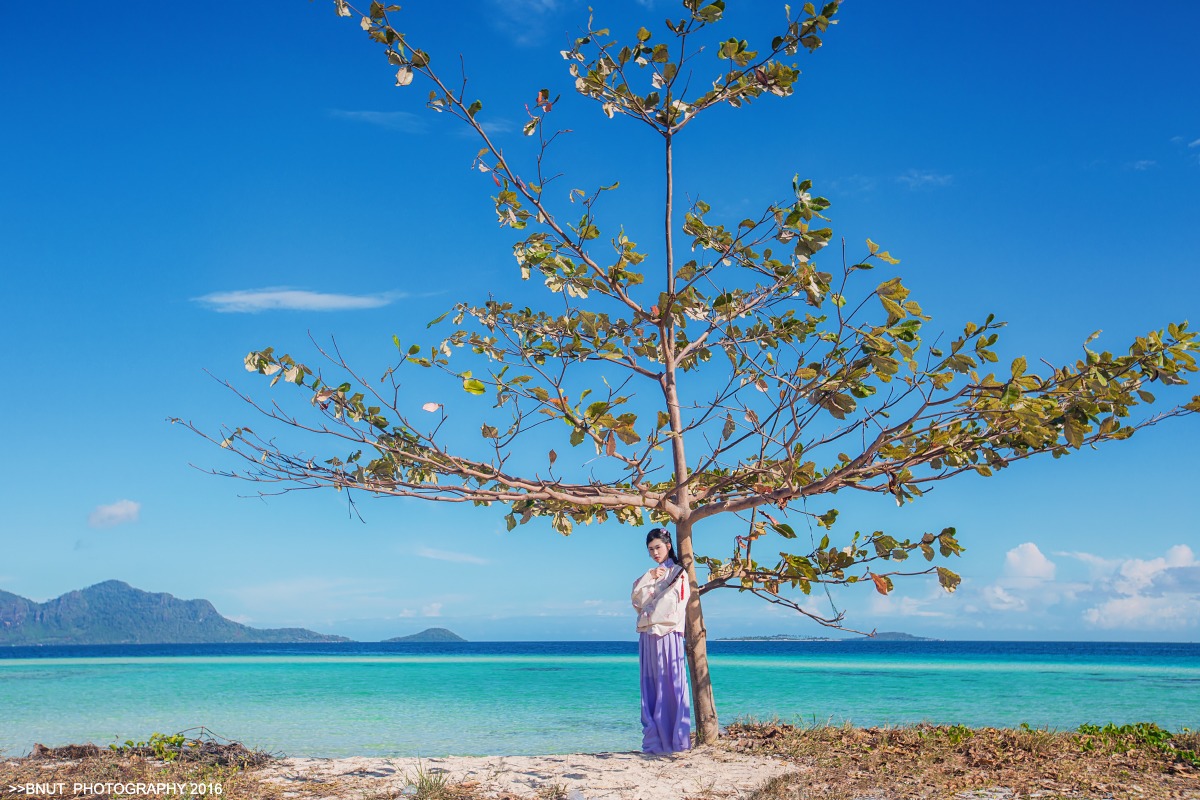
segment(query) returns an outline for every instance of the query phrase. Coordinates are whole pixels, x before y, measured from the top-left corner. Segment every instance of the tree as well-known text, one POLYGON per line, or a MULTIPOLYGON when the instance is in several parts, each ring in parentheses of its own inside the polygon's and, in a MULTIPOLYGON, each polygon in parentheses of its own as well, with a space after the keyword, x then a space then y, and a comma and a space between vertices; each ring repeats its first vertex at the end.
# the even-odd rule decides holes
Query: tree
POLYGON ((604 114, 649 127, 663 143, 662 255, 653 257, 608 220, 604 202, 619 185, 569 190, 570 202, 551 199, 549 157, 560 132, 548 127, 558 98, 548 89, 532 92, 526 135, 535 143, 530 156, 503 152, 477 118, 483 105, 433 66, 440 63, 392 25, 396 7, 373 3, 364 15, 335 0, 338 15, 358 17, 366 34, 384 48, 399 87, 426 80, 429 108, 461 119, 483 144, 473 163, 493 183, 497 220, 523 236, 512 248, 523 279, 539 278, 563 305, 554 313, 495 299, 460 302, 430 325, 451 321, 452 329, 434 346, 409 345, 380 381, 365 380, 337 348, 317 348, 326 364, 318 369, 268 347, 248 354, 245 368, 300 388, 313 406, 304 415, 242 397, 290 435, 285 440, 241 426, 207 436, 250 464, 225 474, 291 489, 325 487, 431 500, 505 506, 509 529, 542 516, 565 536, 580 522, 671 523, 693 590, 687 613, 687 644, 699 738, 715 739, 717 720, 707 665, 702 597, 721 587, 750 593, 836 627, 843 615, 824 618, 801 605, 814 586, 866 582, 885 595, 897 577, 934 573, 948 592, 960 578, 936 560, 961 553, 954 528, 900 537, 876 530, 762 558, 763 537, 797 540, 794 518, 832 529, 837 509, 808 510, 808 501, 847 489, 889 495, 901 504, 921 495, 926 486, 967 472, 985 476, 1039 453, 1061 456, 1086 445, 1126 438, 1148 424, 1200 410, 1200 398, 1137 421, 1129 417, 1153 383, 1185 384, 1197 339, 1184 322, 1137 338, 1123 355, 1089 349, 1076 363, 1032 373, 1025 357, 992 369, 1000 321, 968 322, 948 345, 926 333, 930 319, 897 275, 869 281, 872 270, 893 268, 899 261, 869 239, 860 259, 848 259, 843 241, 840 268, 819 270, 815 257, 834 239, 825 214, 830 205, 806 180, 793 179, 791 197, 746 220, 723 220, 708 202, 696 199, 677 219, 673 141, 707 110, 790 96, 800 72, 786 58, 819 48, 839 9, 837 0, 786 19, 769 47, 715 35, 725 4, 685 0, 683 14, 660 36, 643 27, 624 45, 592 22, 563 54, 577 92, 596 101, 604 114), (404 397, 398 374, 414 367, 442 370, 473 397, 493 396, 493 408, 479 411, 477 446, 456 444, 445 404, 404 397), (728 558, 694 552, 695 526, 723 514, 746 520, 728 558), (693 69, 715 50, 723 75, 700 89, 693 69), (310 458, 296 443, 310 435, 329 458, 310 458), (549 437, 555 441, 546 456, 529 454, 549 437), (691 248, 686 261, 676 255, 680 241, 691 248))

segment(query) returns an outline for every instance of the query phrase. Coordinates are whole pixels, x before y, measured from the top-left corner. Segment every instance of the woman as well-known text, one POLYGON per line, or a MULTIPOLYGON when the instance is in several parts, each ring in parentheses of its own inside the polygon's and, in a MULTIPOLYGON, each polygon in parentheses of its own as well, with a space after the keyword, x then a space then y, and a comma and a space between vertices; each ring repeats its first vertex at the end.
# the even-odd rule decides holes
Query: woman
POLYGON ((641 682, 641 715, 643 727, 643 753, 667 753, 687 750, 690 746, 690 700, 683 636, 686 605, 690 590, 686 572, 679 563, 668 531, 659 527, 651 531, 646 537, 647 551, 656 564, 634 583, 631 602, 638 613, 639 655, 641 682))

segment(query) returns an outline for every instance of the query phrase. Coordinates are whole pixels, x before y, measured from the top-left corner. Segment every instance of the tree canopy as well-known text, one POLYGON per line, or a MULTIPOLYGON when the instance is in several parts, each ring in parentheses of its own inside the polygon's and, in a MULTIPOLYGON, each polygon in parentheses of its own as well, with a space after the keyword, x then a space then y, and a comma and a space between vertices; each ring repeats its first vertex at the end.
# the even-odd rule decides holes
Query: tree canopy
POLYGON ((1093 349, 1094 335, 1073 364, 1000 363, 995 349, 1002 324, 992 314, 945 334, 901 280, 897 258, 871 239, 856 247, 837 239, 827 216, 831 203, 797 175, 787 196, 740 220, 720 198, 691 194, 687 207, 677 208, 674 140, 708 110, 790 97, 800 74, 793 58, 820 48, 840 9, 837 1, 784 14, 777 37, 755 44, 719 32, 725 3, 688 0, 663 29, 618 37, 592 20, 562 53, 574 91, 597 102, 600 114, 651 129, 662 147, 662 242, 642 248, 612 216, 618 184, 564 190, 553 160, 555 142, 569 131, 555 126, 556 89, 530 90, 525 153, 505 151, 478 118, 483 102, 468 94, 457 64, 402 34, 398 7, 374 3, 362 12, 335 0, 338 15, 357 17, 366 36, 383 49, 400 88, 422 81, 429 109, 456 117, 481 143, 473 162, 488 186, 498 223, 516 235, 512 251, 520 278, 545 284, 550 308, 535 308, 471 292, 429 325, 443 332, 432 344, 396 344, 398 360, 378 381, 365 376, 335 347, 320 347, 317 363, 265 348, 247 354, 245 368, 297 389, 310 409, 243 396, 275 425, 268 431, 242 426, 207 436, 244 460, 244 468, 224 473, 270 485, 263 490, 327 487, 391 496, 502 506, 509 529, 543 516, 562 534, 591 522, 672 524, 694 590, 689 608, 688 644, 701 738, 716 736, 716 716, 707 675, 701 595, 721 587, 751 592, 829 625, 842 625, 841 614, 823 618, 800 605, 815 585, 865 582, 886 595, 898 577, 932 572, 952 592, 960 577, 938 560, 961 553, 955 529, 901 533, 862 531, 796 548, 798 519, 831 530, 837 509, 808 509, 808 500, 850 490, 889 496, 897 505, 919 498, 929 485, 965 473, 987 476, 1037 454, 1060 457, 1086 446, 1126 438, 1142 427, 1200 410, 1200 397, 1149 416, 1136 416, 1137 406, 1154 402, 1151 386, 1185 384, 1195 365, 1196 336, 1182 320, 1136 338, 1124 351, 1093 349), (423 368, 445 372, 448 384, 478 399, 478 415, 455 420, 444 404, 404 394, 404 371, 423 368), (728 554, 694 553, 692 528, 720 514, 740 514, 745 526, 728 554), (466 425, 479 430, 473 447, 448 436, 466 425), (770 534, 782 537, 782 547, 757 544, 770 534))

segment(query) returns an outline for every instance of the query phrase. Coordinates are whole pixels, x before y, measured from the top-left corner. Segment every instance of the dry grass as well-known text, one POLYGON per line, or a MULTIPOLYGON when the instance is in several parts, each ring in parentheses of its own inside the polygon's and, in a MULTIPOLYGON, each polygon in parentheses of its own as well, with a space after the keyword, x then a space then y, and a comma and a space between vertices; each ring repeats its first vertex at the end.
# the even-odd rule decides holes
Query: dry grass
POLYGON ((725 746, 737 751, 781 755, 795 762, 800 769, 762 785, 752 800, 848 800, 852 798, 933 799, 989 795, 988 790, 1009 789, 1012 794, 990 796, 1132 800, 1200 799, 1200 733, 1170 733, 1152 726, 1130 730, 1109 727, 1091 734, 1030 729, 1005 729, 923 725, 890 728, 814 727, 754 723, 729 725, 725 746))
POLYGON ((263 786, 253 773, 234 765, 218 765, 198 763, 162 762, 136 754, 126 755, 107 750, 96 750, 92 753, 72 759, 30 757, 0 761, 0 799, 35 797, 49 792, 38 792, 27 795, 10 792, 8 787, 29 784, 66 784, 65 789, 56 795, 74 800, 105 800, 127 796, 103 792, 73 792, 74 784, 122 784, 179 783, 221 787, 221 798, 284 799, 276 787, 263 786))
MULTIPOLYGON (((402 795, 393 789, 383 789, 370 776, 341 775, 327 780, 295 775, 282 780, 271 780, 263 770, 242 762, 225 764, 176 761, 165 762, 138 752, 124 753, 84 745, 42 750, 31 756, 0 761, 0 800, 21 800, 51 794, 45 791, 28 794, 11 792, 7 787, 31 784, 66 784, 54 795, 72 800, 115 800, 148 796, 131 792, 73 792, 74 784, 202 784, 206 789, 193 797, 211 800, 390 800, 399 796, 416 800, 512 800, 524 800, 509 794, 484 794, 476 783, 451 783, 438 773, 421 769, 406 774, 408 789, 402 795), (219 794, 212 790, 219 786, 219 794)), ((266 762, 259 757, 251 763, 262 767, 266 762)), ((189 792, 182 795, 159 795, 188 798, 189 792)))
MULTIPOLYGON (((734 723, 719 746, 737 752, 781 756, 795 763, 797 770, 762 784, 751 800, 903 800, 977 797, 1110 800, 1200 800, 1200 733, 1168 733, 1153 727, 1134 729, 1105 728, 1086 733, 922 725, 896 728, 800 727, 777 723, 734 723)), ((26 798, 8 791, 8 785, 67 783, 63 796, 79 800, 116 800, 133 794, 72 793, 73 783, 183 783, 222 787, 218 800, 382 800, 399 797, 432 800, 519 800, 514 794, 492 794, 477 783, 449 783, 441 773, 421 768, 406 774, 407 788, 401 793, 369 775, 351 774, 319 779, 297 774, 271 780, 265 771, 241 762, 158 760, 140 751, 121 753, 84 746, 44 751, 35 756, 0 762, 0 799, 26 798)), ((559 800, 566 790, 557 786, 543 789, 546 800, 559 800)), ((710 792, 715 798, 727 795, 718 784, 710 792)))

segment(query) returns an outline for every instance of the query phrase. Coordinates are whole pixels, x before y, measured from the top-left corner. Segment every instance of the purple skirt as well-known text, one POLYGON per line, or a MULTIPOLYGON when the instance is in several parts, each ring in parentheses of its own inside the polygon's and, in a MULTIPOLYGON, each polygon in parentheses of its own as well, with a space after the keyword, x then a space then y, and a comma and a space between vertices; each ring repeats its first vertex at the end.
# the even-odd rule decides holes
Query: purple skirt
POLYGON ((639 635, 639 656, 641 683, 641 717, 643 729, 643 753, 665 753, 688 750, 690 746, 690 695, 687 677, 687 666, 683 635, 675 632, 660 636, 644 632, 639 635))

